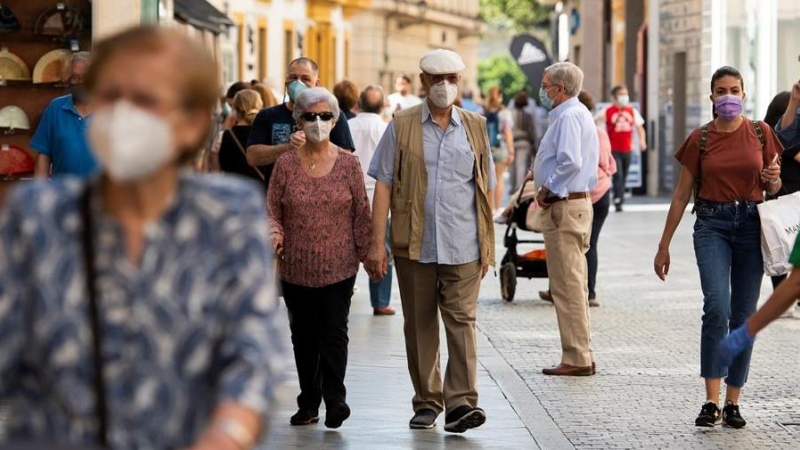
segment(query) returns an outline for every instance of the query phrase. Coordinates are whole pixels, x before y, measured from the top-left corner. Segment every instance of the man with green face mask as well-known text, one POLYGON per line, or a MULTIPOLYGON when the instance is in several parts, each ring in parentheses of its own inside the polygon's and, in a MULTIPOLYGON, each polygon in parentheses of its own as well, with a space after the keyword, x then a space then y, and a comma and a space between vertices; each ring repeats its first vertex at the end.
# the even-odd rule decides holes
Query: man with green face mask
POLYGON ((605 122, 612 148, 612 152, 618 169, 613 178, 613 193, 615 210, 621 213, 624 200, 625 186, 629 171, 633 146, 633 132, 635 127, 638 134, 641 151, 646 151, 647 147, 644 126, 644 120, 641 115, 630 103, 629 91, 625 85, 617 85, 611 91, 614 103, 600 114, 605 122))
MULTIPOLYGON (((309 58, 301 57, 291 62, 288 67, 285 86, 288 101, 270 108, 266 108, 259 112, 253 123, 246 150, 247 160, 250 165, 259 167, 264 175, 267 187, 272 173, 273 165, 279 156, 288 151, 295 151, 305 140, 305 134, 298 130, 292 115, 295 99, 303 90, 320 85, 319 76, 319 68, 316 62, 309 58)), ((331 142, 341 148, 354 151, 355 149, 345 115, 341 113, 330 135, 331 142)))

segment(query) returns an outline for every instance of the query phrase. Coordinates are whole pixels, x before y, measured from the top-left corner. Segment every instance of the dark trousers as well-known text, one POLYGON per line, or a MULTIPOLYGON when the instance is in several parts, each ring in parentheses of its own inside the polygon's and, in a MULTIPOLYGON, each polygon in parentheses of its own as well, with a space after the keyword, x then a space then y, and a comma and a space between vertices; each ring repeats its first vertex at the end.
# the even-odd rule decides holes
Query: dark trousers
POLYGON ((323 398, 328 409, 346 401, 346 390, 344 384, 348 352, 348 318, 355 278, 353 277, 319 289, 282 282, 284 300, 288 308, 291 336, 301 392, 297 399, 298 408, 317 411, 323 398))
POLYGON ((610 191, 607 191, 597 202, 593 204, 593 215, 592 228, 590 238, 590 247, 586 254, 588 269, 588 283, 589 299, 596 299, 595 289, 598 266, 598 255, 597 248, 599 235, 603 225, 608 215, 610 206, 610 191))
POLYGON ((620 205, 624 203, 625 186, 630 167, 631 157, 631 152, 626 152, 612 151, 612 154, 615 160, 617 168, 617 172, 613 176, 613 187, 614 205, 620 205))

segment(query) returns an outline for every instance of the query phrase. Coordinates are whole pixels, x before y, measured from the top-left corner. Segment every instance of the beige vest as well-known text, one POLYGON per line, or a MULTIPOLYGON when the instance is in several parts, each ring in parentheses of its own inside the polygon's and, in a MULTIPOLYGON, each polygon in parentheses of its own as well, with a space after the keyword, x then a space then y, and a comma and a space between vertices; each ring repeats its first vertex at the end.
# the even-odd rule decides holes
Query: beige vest
MULTIPOLYGON (((423 148, 422 104, 396 113, 394 124, 397 145, 394 162, 394 170, 390 209, 392 218, 391 223, 390 238, 393 255, 418 261, 420 257, 424 222, 424 206, 427 184, 427 171, 423 148)), ((489 155, 485 126, 485 118, 455 106, 460 116, 474 155, 474 178, 476 185, 477 225, 481 264, 495 265, 494 238, 494 227, 488 201, 489 183, 489 155)))

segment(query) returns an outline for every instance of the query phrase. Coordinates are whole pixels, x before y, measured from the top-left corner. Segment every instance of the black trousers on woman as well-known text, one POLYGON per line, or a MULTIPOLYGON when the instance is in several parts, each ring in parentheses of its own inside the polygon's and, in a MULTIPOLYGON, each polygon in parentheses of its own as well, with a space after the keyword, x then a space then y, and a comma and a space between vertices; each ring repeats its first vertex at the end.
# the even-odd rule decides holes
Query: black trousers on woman
POLYGON ((610 189, 598 201, 593 204, 593 217, 592 228, 590 238, 590 247, 586 254, 588 269, 588 283, 589 299, 595 299, 596 295, 595 291, 597 270, 598 270, 598 255, 597 248, 600 231, 608 215, 610 206, 610 189))
POLYGON ((344 383, 348 352, 348 319, 355 276, 337 283, 319 288, 314 288, 282 282, 283 294, 288 310, 291 336, 301 392, 297 398, 298 408, 316 412, 324 398, 327 409, 346 401, 346 391, 344 383))

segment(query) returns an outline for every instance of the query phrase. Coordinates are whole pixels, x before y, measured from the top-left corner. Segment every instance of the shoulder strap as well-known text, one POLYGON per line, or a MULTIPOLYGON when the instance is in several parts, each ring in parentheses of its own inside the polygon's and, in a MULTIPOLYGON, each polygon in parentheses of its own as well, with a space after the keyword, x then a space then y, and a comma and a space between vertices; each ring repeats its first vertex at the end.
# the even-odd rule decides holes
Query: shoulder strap
POLYGON ((705 152, 707 144, 708 132, 708 124, 703 124, 700 129, 701 133, 699 144, 698 169, 697 176, 695 180, 694 199, 694 206, 692 212, 693 214, 695 210, 700 197, 699 196, 701 187, 702 177, 702 158, 705 152))
MULTIPOLYGON (((236 145, 244 157, 246 158, 246 152, 244 148, 241 143, 231 129, 225 130, 233 139, 236 145)), ((266 178, 259 168, 255 166, 250 166, 258 175, 262 181, 266 182, 266 178)))
POLYGON ((764 135, 763 131, 758 120, 750 120, 750 121, 754 128, 762 148, 762 151, 766 152, 766 139, 764 135))
POLYGON ((102 349, 102 330, 96 283, 97 275, 96 271, 93 235, 93 224, 91 214, 91 187, 87 187, 81 199, 83 226, 82 240, 84 261, 89 304, 89 314, 90 324, 93 341, 93 365, 96 411, 98 422, 98 438, 101 448, 108 448, 108 411, 105 393, 105 380, 103 372, 102 349))

